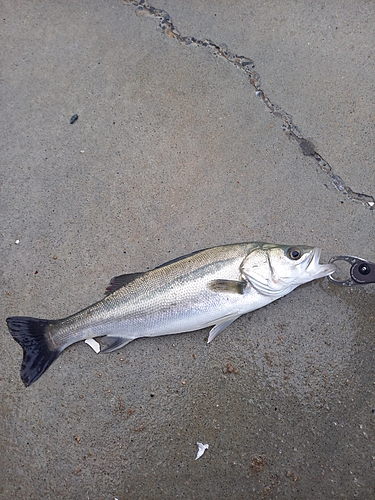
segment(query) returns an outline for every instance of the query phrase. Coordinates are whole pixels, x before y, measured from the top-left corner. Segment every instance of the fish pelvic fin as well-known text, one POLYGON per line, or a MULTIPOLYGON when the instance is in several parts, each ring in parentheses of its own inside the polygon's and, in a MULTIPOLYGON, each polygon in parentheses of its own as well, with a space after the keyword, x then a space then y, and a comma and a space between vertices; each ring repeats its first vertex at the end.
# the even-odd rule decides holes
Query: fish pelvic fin
POLYGON ((234 315, 236 316, 227 316, 223 318, 221 322, 215 325, 210 331, 207 343, 209 343, 220 333, 239 317, 239 315, 234 315))
POLYGON ((46 338, 46 329, 54 322, 49 320, 35 318, 29 317, 7 317, 7 324, 10 332, 13 337, 21 346, 23 350, 23 359, 21 367, 21 378, 25 386, 28 387, 40 377, 60 354, 63 350, 51 350, 46 338))

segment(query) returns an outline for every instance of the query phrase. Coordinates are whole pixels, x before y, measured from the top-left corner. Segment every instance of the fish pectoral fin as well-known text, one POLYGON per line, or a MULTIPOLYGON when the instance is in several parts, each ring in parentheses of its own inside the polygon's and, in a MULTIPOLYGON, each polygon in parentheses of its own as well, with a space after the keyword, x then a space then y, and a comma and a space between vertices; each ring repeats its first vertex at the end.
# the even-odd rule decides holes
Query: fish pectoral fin
POLYGON ((134 339, 125 338, 123 337, 118 337, 106 336, 99 339, 101 348, 100 351, 102 353, 109 353, 122 347, 129 343, 134 339))
POLYGON ((225 329, 241 315, 230 315, 232 316, 227 316, 225 317, 212 328, 209 334, 208 340, 207 343, 209 343, 220 333, 225 329))
POLYGON ((209 282, 207 286, 211 290, 215 292, 223 292, 230 293, 243 294, 245 289, 247 285, 247 282, 243 280, 242 281, 230 280, 221 279, 217 279, 209 282))
POLYGON ((114 277, 110 280, 110 284, 106 287, 105 295, 109 295, 110 294, 133 281, 145 273, 140 272, 138 273, 126 274, 114 277))

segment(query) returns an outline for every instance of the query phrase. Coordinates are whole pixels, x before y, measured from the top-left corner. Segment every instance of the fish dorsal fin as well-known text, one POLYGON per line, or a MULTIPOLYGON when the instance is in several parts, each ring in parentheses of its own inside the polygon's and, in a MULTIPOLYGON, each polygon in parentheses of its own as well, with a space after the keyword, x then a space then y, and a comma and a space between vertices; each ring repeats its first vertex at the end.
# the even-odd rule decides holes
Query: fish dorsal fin
MULTIPOLYGON (((109 295, 120 288, 128 284, 144 274, 143 272, 134 273, 126 274, 114 277, 110 280, 110 284, 106 289, 105 295, 109 295)), ((154 268, 155 269, 159 269, 169 265, 180 261, 184 259, 192 256, 202 251, 203 250, 199 250, 189 254, 179 257, 164 263, 154 268)))
POLYGON ((247 285, 246 281, 227 280, 221 279, 217 279, 209 282, 208 286, 211 291, 218 292, 232 293, 243 294, 245 289, 247 285))
POLYGON ((106 287, 105 295, 109 295, 110 294, 133 281, 145 273, 140 272, 138 273, 126 274, 114 277, 110 280, 110 284, 106 287))
POLYGON ((164 263, 154 268, 155 269, 159 269, 169 265, 180 261, 190 257, 194 255, 204 251, 205 250, 199 250, 190 253, 183 256, 178 257, 164 263))
POLYGON ((133 340, 128 338, 120 337, 105 336, 100 339, 100 345, 101 347, 100 352, 103 353, 108 353, 118 349, 124 346, 133 340))

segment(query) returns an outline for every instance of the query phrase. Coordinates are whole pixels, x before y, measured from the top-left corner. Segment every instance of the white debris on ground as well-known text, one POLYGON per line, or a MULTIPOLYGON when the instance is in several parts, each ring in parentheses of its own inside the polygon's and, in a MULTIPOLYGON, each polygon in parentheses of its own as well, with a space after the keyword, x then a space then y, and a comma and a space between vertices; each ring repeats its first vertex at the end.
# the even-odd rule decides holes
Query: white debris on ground
POLYGON ((99 353, 101 349, 100 348, 100 344, 94 339, 86 339, 85 342, 87 344, 97 353, 99 353))
POLYGON ((197 456, 196 456, 195 460, 199 459, 209 447, 209 444, 203 444, 199 442, 197 442, 198 448, 197 456))

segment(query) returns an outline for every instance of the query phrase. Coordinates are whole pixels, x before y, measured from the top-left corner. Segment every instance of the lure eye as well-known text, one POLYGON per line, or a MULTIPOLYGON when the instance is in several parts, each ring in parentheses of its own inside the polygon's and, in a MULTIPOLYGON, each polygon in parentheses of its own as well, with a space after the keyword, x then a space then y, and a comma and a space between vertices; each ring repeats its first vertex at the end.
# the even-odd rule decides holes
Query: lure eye
POLYGON ((295 247, 292 247, 287 250, 287 252, 288 256, 293 260, 297 260, 301 258, 302 254, 301 250, 299 248, 295 247))

